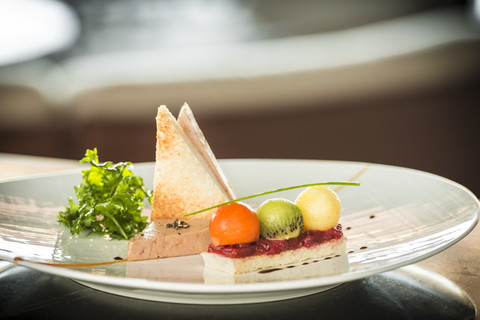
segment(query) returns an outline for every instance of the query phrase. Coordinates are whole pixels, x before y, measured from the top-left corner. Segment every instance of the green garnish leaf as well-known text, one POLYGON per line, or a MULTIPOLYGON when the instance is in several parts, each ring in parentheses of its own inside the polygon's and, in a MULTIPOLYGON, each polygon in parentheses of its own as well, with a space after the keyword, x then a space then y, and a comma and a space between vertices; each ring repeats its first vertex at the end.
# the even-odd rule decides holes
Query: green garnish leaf
POLYGON ((308 187, 322 185, 335 185, 356 186, 360 186, 360 183, 352 182, 320 182, 322 183, 317 183, 305 184, 294 186, 282 188, 270 191, 268 191, 244 197, 229 201, 199 210, 192 213, 186 214, 183 217, 191 216, 202 212, 217 208, 221 206, 240 201, 248 200, 249 199, 266 195, 279 192, 295 189, 308 187))
POLYGON ((82 171, 82 183, 74 187, 75 194, 78 201, 78 205, 70 196, 68 204, 64 211, 59 212, 58 221, 68 226, 72 234, 77 234, 82 231, 107 235, 114 239, 129 239, 142 230, 147 226, 147 217, 141 215, 146 197, 151 204, 154 192, 146 188, 142 178, 134 175, 132 170, 133 166, 131 162, 122 162, 115 164, 109 161, 100 164, 96 148, 93 150, 86 150, 85 156, 78 164, 89 163, 91 167, 82 171))

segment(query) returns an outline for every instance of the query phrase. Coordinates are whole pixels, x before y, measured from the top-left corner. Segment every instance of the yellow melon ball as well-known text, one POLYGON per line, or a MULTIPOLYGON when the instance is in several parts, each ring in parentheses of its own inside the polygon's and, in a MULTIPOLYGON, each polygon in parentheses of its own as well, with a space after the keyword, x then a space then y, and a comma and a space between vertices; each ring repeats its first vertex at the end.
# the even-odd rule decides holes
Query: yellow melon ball
POLYGON ((303 215, 304 223, 304 230, 326 230, 335 227, 338 223, 341 211, 341 206, 339 198, 334 191, 327 187, 323 186, 314 186, 308 188, 298 195, 295 203, 300 209, 303 215))

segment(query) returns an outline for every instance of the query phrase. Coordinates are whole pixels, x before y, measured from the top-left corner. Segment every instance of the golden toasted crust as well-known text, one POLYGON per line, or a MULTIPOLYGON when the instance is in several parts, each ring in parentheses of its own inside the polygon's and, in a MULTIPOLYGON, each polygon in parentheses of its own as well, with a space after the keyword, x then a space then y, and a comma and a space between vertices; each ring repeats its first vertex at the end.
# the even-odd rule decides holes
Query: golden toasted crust
MULTIPOLYGON (((154 179, 154 194, 152 206, 151 221, 162 218, 182 218, 185 214, 228 201, 228 197, 216 180, 215 175, 211 173, 203 159, 189 141, 173 116, 165 106, 160 106, 156 117, 157 129, 156 160, 154 179)), ((214 211, 210 210, 193 216, 191 218, 202 219, 208 219, 214 211)))

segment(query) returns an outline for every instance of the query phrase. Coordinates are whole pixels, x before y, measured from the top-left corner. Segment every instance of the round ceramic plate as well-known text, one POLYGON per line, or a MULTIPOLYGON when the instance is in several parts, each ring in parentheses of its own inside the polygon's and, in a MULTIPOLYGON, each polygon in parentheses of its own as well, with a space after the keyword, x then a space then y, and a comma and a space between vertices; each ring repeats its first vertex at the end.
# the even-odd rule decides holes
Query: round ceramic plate
MULTIPOLYGON (((68 197, 74 194, 73 187, 81 182, 81 170, 4 181, 0 183, 0 258, 48 273, 73 279, 96 289, 129 297, 170 302, 208 304, 245 303, 279 300, 316 293, 343 283, 418 262, 447 248, 466 236, 477 224, 480 208, 477 198, 464 187, 445 178, 419 171, 391 166, 350 162, 303 160, 263 160, 246 159, 219 161, 239 197, 290 186, 317 182, 340 181, 354 181, 362 183, 359 187, 331 187, 336 190, 342 203, 341 223, 348 240, 345 254, 329 259, 320 259, 280 268, 268 273, 254 272, 238 275, 229 275, 204 268, 200 255, 144 261, 101 264, 127 255, 127 241, 111 240, 96 236, 74 236, 56 221, 58 213, 67 203, 68 197), (88 264, 83 266, 66 267, 59 264, 88 264)), ((143 177, 148 187, 152 188, 154 163, 135 164, 134 172, 143 177)), ((296 189, 273 195, 293 200, 302 189, 296 189)), ((254 208, 270 196, 251 199, 250 203, 254 208)))

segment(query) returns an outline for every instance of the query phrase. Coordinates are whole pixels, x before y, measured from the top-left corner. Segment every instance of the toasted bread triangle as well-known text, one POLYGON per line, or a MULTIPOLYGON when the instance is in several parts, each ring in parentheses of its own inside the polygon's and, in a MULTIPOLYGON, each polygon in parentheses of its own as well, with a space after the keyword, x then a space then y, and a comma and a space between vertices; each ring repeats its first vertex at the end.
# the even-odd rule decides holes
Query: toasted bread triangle
POLYGON ((180 111, 177 120, 178 123, 193 145, 203 158, 210 169, 226 193, 230 200, 234 200, 235 195, 229 182, 218 163, 214 154, 207 141, 196 120, 190 107, 185 102, 180 111))
MULTIPOLYGON (((188 106, 183 107, 183 112, 187 115, 182 121, 184 127, 193 131, 187 135, 167 107, 162 105, 158 109, 156 120, 157 126, 156 160, 154 178, 154 193, 151 216, 152 221, 163 218, 181 218, 186 214, 234 199, 228 182, 224 183, 219 178, 224 176, 213 155, 188 106), (198 142, 188 137, 196 135, 198 142), (205 157, 210 158, 207 162, 205 157)), ((211 210, 192 216, 192 218, 209 219, 214 211, 211 210)))

